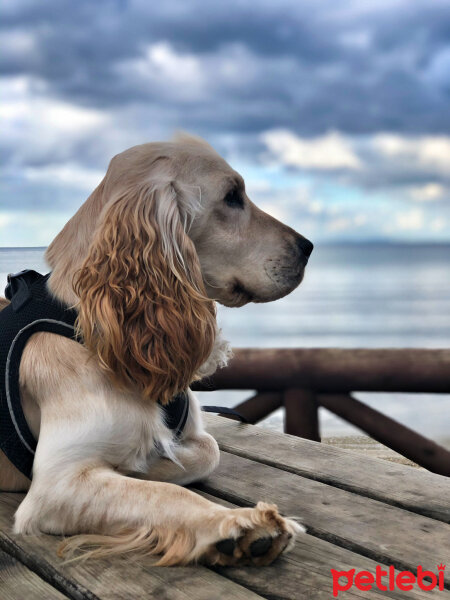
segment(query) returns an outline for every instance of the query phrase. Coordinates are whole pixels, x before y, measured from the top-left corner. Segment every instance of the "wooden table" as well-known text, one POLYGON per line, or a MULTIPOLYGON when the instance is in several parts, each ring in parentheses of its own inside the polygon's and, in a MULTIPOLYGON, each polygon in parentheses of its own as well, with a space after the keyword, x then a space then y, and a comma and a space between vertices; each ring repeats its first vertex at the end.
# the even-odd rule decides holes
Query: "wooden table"
POLYGON ((450 480, 421 470, 361 456, 351 452, 205 414, 209 431, 217 438, 222 450, 222 460, 218 470, 196 489, 224 504, 248 506, 261 499, 277 503, 282 514, 300 516, 309 533, 299 539, 293 551, 269 567, 257 568, 210 569, 202 566, 165 568, 152 566, 152 562, 125 557, 63 565, 56 555, 59 538, 53 536, 23 537, 10 533, 13 514, 23 496, 19 494, 0 494, 0 600, 62 599, 127 599, 154 598, 158 600, 251 600, 260 598, 281 599, 333 599, 333 588, 331 569, 365 571, 375 575, 378 563, 386 570, 392 564, 397 571, 417 571, 418 565, 437 574, 437 564, 446 564, 446 590, 423 591, 415 584, 412 591, 380 591, 374 583, 371 590, 363 591, 355 587, 339 592, 338 599, 395 598, 450 598, 450 480))

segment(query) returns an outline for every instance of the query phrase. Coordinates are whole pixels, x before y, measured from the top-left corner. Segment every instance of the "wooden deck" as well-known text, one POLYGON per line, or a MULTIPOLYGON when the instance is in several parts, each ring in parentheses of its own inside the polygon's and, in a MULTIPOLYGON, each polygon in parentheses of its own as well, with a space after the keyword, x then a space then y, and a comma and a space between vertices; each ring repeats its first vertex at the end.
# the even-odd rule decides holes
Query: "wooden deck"
POLYGON ((308 533, 300 538, 293 551, 269 567, 261 568, 210 569, 202 566, 165 568, 152 566, 152 560, 140 561, 127 557, 63 565, 55 553, 60 539, 52 536, 27 537, 15 536, 10 532, 13 514, 23 496, 19 494, 0 494, 0 600, 60 599, 64 598, 109 600, 151 598, 159 600, 251 600, 259 598, 280 599, 333 599, 331 569, 375 572, 377 564, 416 573, 418 565, 437 574, 437 565, 446 564, 446 591, 423 591, 415 584, 412 591, 380 591, 374 584, 371 591, 360 591, 355 586, 338 594, 340 599, 398 598, 450 598, 450 479, 421 470, 356 455, 351 452, 206 414, 208 429, 217 438, 222 450, 221 465, 213 475, 196 489, 221 503, 244 506, 263 500, 276 502, 283 514, 301 516, 308 533))

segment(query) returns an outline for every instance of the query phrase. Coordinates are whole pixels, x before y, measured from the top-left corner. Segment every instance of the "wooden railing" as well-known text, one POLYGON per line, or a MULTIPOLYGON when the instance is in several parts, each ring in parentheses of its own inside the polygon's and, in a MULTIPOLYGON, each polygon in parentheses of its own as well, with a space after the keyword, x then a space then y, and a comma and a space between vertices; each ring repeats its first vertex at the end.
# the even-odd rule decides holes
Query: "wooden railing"
POLYGON ((359 391, 392 392, 450 393, 450 350, 396 349, 327 349, 236 349, 228 367, 217 372, 214 376, 195 385, 193 389, 205 391, 223 389, 258 390, 255 395, 234 408, 251 423, 258 422, 280 407, 285 408, 285 432, 320 442, 318 408, 322 406, 364 431, 373 438, 429 470, 450 477, 450 452, 434 442, 352 397, 351 392, 359 391))

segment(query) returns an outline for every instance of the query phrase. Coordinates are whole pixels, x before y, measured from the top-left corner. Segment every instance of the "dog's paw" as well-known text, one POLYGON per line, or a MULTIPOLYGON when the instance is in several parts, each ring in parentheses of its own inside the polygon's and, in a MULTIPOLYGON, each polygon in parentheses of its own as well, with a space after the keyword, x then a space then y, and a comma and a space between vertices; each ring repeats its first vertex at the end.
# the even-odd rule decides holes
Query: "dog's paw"
POLYGON ((255 508, 248 508, 231 510, 220 525, 219 530, 222 537, 210 546, 203 558, 207 564, 225 566, 242 566, 246 565, 263 566, 269 565, 282 553, 290 549, 293 545, 297 535, 305 531, 303 527, 291 519, 282 517, 279 513, 276 505, 259 502, 255 508))

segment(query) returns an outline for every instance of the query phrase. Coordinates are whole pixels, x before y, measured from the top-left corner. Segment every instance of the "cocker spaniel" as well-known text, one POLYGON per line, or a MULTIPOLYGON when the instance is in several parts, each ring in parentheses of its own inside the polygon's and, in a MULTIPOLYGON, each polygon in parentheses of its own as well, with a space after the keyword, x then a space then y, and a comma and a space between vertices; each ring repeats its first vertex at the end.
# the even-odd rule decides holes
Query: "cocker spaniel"
POLYGON ((28 491, 15 516, 14 532, 28 534, 44 532, 69 536, 63 545, 67 551, 83 548, 87 556, 131 551, 159 555, 159 565, 185 564, 197 561, 218 565, 269 564, 294 541, 303 528, 294 521, 279 515, 276 506, 260 502, 253 508, 224 508, 181 486, 208 476, 220 462, 217 443, 203 428, 198 401, 189 390, 189 416, 180 439, 175 439, 163 416, 164 406, 194 381, 211 374, 228 359, 228 346, 220 337, 216 324, 215 301, 234 308, 250 302, 268 302, 287 295, 301 282, 312 244, 298 233, 257 208, 246 195, 244 181, 205 141, 183 134, 170 143, 150 143, 134 147, 112 158, 105 178, 50 245, 45 256, 52 272, 47 285, 52 296, 78 311, 77 327, 84 343, 46 332, 34 333, 26 345, 20 365, 20 396, 27 423, 38 441, 31 482, 0 452, 0 490, 28 491))

